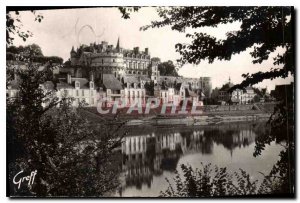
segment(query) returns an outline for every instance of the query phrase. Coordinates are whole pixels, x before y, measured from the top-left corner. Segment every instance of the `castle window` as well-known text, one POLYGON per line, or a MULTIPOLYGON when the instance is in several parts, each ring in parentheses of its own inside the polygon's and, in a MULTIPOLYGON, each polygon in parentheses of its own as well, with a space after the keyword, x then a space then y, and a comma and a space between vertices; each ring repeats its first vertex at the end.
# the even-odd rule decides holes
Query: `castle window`
POLYGON ((76 96, 79 96, 79 90, 76 90, 76 96))
POLYGON ((82 96, 84 96, 84 90, 82 90, 82 96))
POLYGON ((103 65, 104 61, 102 58, 102 63, 103 65))
POLYGON ((113 62, 115 62, 115 59, 113 59, 113 62))
POLYGON ((92 82, 90 82, 90 88, 93 89, 94 89, 94 83, 92 82))

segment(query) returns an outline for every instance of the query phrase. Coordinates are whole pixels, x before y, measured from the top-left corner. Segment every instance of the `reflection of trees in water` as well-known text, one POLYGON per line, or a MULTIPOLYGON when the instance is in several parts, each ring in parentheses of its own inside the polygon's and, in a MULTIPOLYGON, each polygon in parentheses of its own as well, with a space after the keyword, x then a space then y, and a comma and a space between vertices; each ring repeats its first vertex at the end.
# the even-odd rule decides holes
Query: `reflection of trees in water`
POLYGON ((234 126, 230 125, 228 128, 219 127, 204 131, 204 135, 205 137, 209 137, 217 144, 221 144, 227 149, 231 151, 238 147, 240 148, 248 146, 255 141, 256 134, 253 130, 252 125, 247 124, 247 125, 243 124, 242 125, 238 125, 234 126))
MULTIPOLYGON (((252 130, 256 128, 248 124, 235 124, 212 126, 207 126, 200 128, 170 129, 172 130, 160 129, 153 129, 146 134, 142 135, 129 136, 125 138, 125 142, 122 149, 123 154, 122 167, 125 174, 126 186, 134 186, 138 189, 141 189, 143 184, 144 184, 150 187, 154 176, 158 176, 162 175, 163 171, 170 171, 172 172, 176 170, 180 157, 184 154, 192 153, 213 154, 213 144, 215 143, 223 145, 227 149, 232 151, 237 147, 245 147, 254 142, 256 134, 252 130)), ((262 126, 256 126, 258 130, 262 126)))
POLYGON ((213 141, 211 137, 209 136, 205 136, 205 134, 206 132, 202 130, 192 130, 190 131, 181 133, 182 136, 185 140, 185 145, 184 143, 185 148, 184 153, 199 152, 199 151, 203 154, 211 154, 213 150, 213 141))

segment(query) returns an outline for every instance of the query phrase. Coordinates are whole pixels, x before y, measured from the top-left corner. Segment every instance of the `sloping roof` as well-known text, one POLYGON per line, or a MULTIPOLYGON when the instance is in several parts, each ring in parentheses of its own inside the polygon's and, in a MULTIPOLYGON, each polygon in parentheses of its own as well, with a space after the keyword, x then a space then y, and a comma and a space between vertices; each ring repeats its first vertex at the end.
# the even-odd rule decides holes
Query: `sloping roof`
POLYGON ((103 85, 107 88, 105 89, 118 90, 122 90, 123 88, 121 82, 115 78, 113 74, 103 74, 103 85))
POLYGON ((152 80, 148 77, 144 75, 142 75, 141 74, 140 79, 146 81, 150 81, 152 80))
POLYGON ((77 80, 80 84, 80 89, 84 89, 89 88, 89 81, 85 78, 71 78, 72 84, 75 88, 75 83, 77 80))
POLYGON ((74 89, 74 86, 71 85, 66 82, 65 82, 62 80, 60 80, 58 84, 57 82, 57 87, 58 91, 60 89, 74 89))
POLYGON ((131 83, 129 84, 134 83, 139 83, 139 80, 138 76, 132 75, 128 75, 124 76, 124 83, 131 83))

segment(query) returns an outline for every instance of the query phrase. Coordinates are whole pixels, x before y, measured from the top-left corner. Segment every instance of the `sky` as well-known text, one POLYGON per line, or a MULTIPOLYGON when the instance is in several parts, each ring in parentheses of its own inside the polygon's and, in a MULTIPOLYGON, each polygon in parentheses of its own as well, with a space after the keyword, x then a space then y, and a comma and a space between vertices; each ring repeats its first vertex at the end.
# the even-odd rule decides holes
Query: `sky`
MULTIPOLYGON (((107 41, 115 46, 119 36, 121 46, 126 49, 131 49, 139 45, 141 51, 148 47, 152 57, 159 57, 163 61, 171 60, 175 62, 180 56, 175 50, 175 43, 189 43, 190 41, 185 37, 186 33, 181 33, 174 31, 169 27, 148 29, 147 31, 140 31, 140 27, 150 24, 151 21, 160 19, 159 18, 154 7, 144 7, 138 12, 132 13, 129 20, 121 19, 121 14, 117 8, 94 8, 72 9, 50 10, 36 11, 44 16, 44 18, 41 23, 34 21, 34 15, 30 12, 26 11, 20 12, 20 18, 23 30, 29 30, 34 34, 25 42, 16 36, 13 44, 17 46, 35 43, 39 45, 46 56, 57 56, 62 57, 64 61, 68 60, 72 46, 77 47, 81 44, 87 44, 96 42, 107 41), (75 26, 78 34, 75 35, 75 26)), ((210 64, 206 61, 203 61, 198 65, 187 64, 179 69, 179 74, 186 77, 198 78, 202 76, 212 77, 212 88, 220 87, 230 79, 235 84, 239 83, 243 80, 242 73, 254 73, 260 71, 266 71, 273 67, 273 58, 283 50, 278 49, 270 55, 269 60, 265 61, 261 64, 253 64, 251 56, 248 54, 252 51, 252 47, 243 52, 232 56, 230 61, 222 61, 216 60, 210 64)), ((197 30, 214 36, 218 39, 225 39, 227 31, 234 31, 239 30, 240 23, 233 23, 231 24, 221 25, 215 28, 205 27, 197 30)), ((285 79, 266 80, 254 86, 266 88, 267 87, 269 91, 275 88, 275 84, 288 84, 294 79, 291 76, 285 79)), ((187 32, 194 32, 195 30, 187 30, 187 32)))

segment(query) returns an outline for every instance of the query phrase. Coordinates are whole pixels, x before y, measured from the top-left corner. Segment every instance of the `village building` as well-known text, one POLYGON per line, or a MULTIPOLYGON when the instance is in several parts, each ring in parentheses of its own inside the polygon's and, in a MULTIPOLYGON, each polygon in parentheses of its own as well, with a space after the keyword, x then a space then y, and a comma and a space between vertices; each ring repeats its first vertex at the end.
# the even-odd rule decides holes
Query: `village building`
POLYGON ((242 104, 247 104, 252 103, 254 98, 256 94, 253 89, 253 88, 249 86, 243 89, 238 89, 234 90, 231 94, 231 100, 233 103, 242 104))

